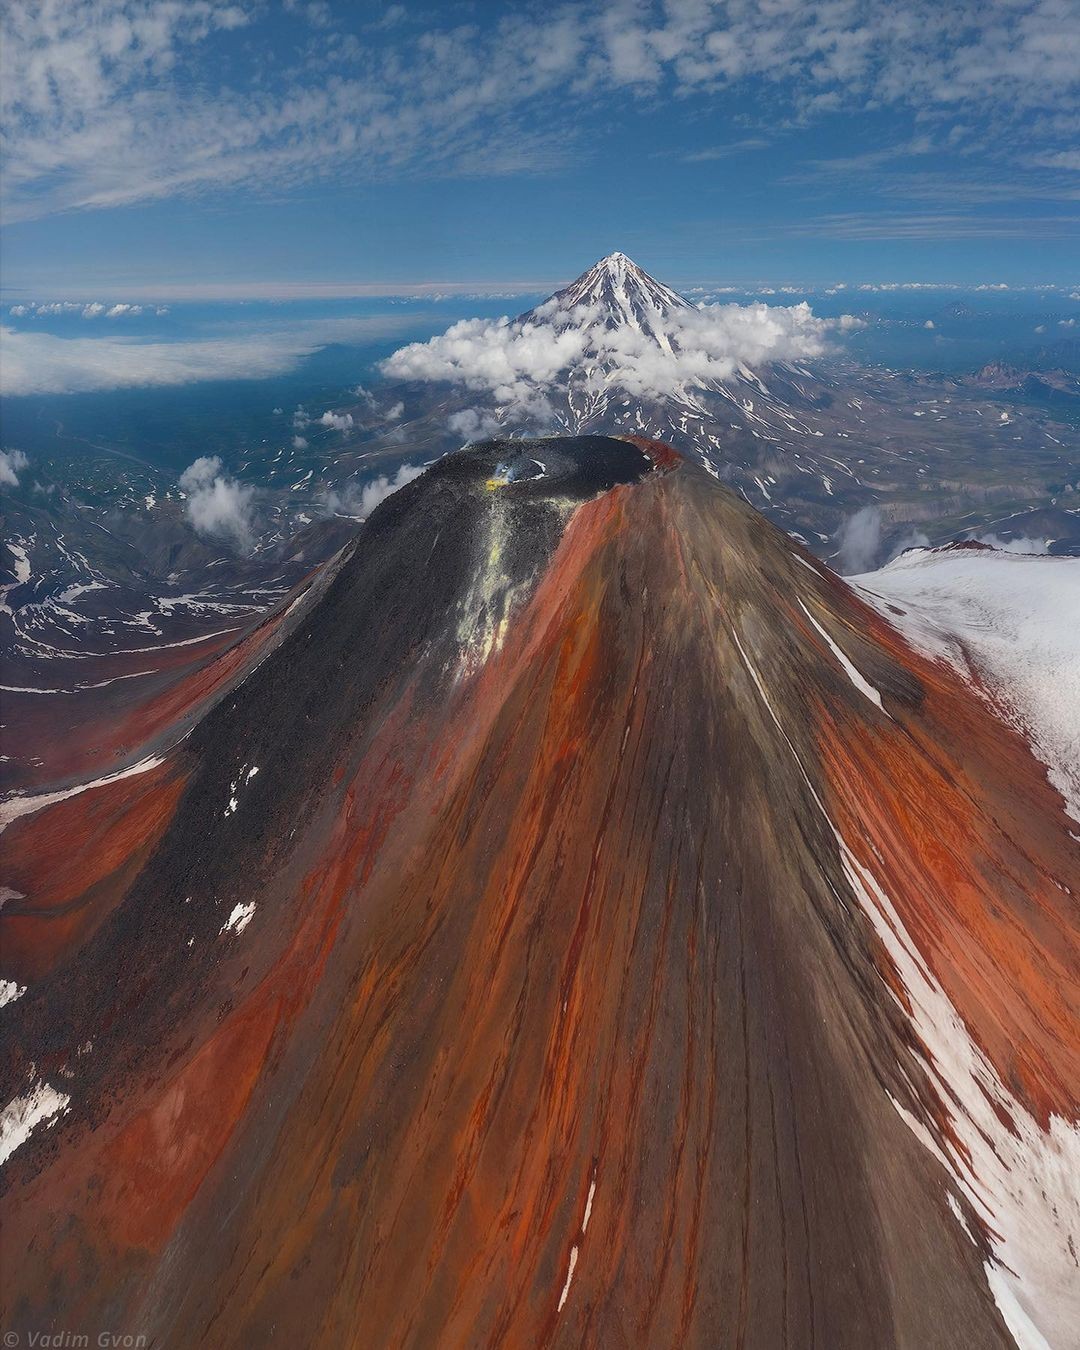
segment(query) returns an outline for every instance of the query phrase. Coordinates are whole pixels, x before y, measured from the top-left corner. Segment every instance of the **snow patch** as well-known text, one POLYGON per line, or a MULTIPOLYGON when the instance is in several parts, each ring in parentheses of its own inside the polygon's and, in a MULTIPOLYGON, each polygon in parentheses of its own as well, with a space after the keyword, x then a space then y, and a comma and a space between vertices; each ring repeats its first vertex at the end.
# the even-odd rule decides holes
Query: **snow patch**
POLYGON ((995 709, 1027 737, 1035 754, 1047 766, 1049 779, 1063 797, 1070 815, 1080 821, 1080 559, 1023 555, 987 549, 910 550, 880 570, 849 579, 863 595, 918 651, 952 665, 967 678, 974 673, 989 692, 995 709), (902 615, 894 613, 889 604, 905 609, 902 615))
POLYGON ((926 964, 878 880, 857 859, 833 826, 847 881, 879 937, 907 993, 915 1047, 926 1046, 922 1066, 953 1126, 935 1138, 926 1127, 893 1102, 920 1141, 938 1158, 985 1227, 994 1257, 986 1265, 987 1280, 1003 1317, 1021 1350, 1073 1344, 1078 1311, 1075 1250, 1080 1238, 1080 1127, 1053 1115, 1046 1133, 1006 1088, 926 964))
POLYGON ((44 1122, 50 1128, 60 1113, 66 1110, 70 1103, 70 1096, 59 1092, 40 1080, 29 1092, 13 1099, 0 1115, 0 1165, 4 1164, 19 1147, 24 1144, 36 1127, 44 1122))
POLYGON ((0 1007, 5 1006, 21 997, 26 991, 26 986, 20 986, 16 982, 5 979, 0 979, 0 1007))
POLYGON ((230 931, 238 934, 242 933, 255 913, 256 907, 254 901, 253 902, 239 903, 234 907, 225 923, 220 930, 220 936, 230 931))

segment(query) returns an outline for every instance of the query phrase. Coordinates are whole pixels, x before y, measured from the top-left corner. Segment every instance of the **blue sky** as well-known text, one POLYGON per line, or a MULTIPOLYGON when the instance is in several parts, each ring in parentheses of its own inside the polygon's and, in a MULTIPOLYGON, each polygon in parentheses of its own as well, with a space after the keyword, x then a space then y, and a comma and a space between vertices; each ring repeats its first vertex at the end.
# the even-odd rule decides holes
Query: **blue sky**
POLYGON ((559 283, 618 248, 672 284, 905 280, 1075 284, 1080 275, 1080 7, 1075 0, 757 0, 602 0, 571 5, 291 3, 131 0, 45 0, 5 7, 2 82, 7 147, 2 245, 5 299, 299 294, 439 284, 559 283))

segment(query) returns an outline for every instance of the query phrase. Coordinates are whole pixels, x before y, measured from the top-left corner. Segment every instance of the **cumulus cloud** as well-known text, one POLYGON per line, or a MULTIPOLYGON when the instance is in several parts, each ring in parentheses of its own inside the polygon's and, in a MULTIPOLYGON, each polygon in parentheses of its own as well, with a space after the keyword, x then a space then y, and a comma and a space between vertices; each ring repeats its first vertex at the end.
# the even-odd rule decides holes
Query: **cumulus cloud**
POLYGON ((309 443, 307 439, 299 435, 295 435, 292 440, 292 448, 295 450, 300 451, 308 448, 309 443))
POLYGON ((386 420, 391 421, 399 420, 402 416, 404 412, 404 402, 399 401, 387 410, 385 414, 386 420))
POLYGON ((182 472, 178 481, 181 489, 189 494, 185 503, 185 513, 198 534, 227 541, 240 551, 249 551, 254 541, 254 488, 222 473, 222 459, 217 456, 198 458, 182 472))
POLYGON ((205 456, 195 459, 181 474, 178 481, 180 488, 185 491, 193 491, 209 482, 222 470, 223 464, 220 456, 205 456))
POLYGON ((928 330, 932 330, 936 327, 935 323, 932 319, 928 319, 924 322, 923 327, 928 330))
POLYGON ((383 474, 363 485, 351 479, 341 490, 327 492, 322 504, 326 514, 345 516, 360 520, 366 519, 384 499, 419 476, 425 467, 404 463, 391 478, 383 474))
POLYGON ((502 427, 500 417, 488 410, 469 408, 453 414, 447 419, 447 426, 450 431, 461 436, 466 441, 477 441, 491 438, 497 435, 502 427))
POLYGON ((974 540, 1000 550, 1013 553, 1045 555, 1049 553, 1049 540, 1027 536, 1017 536, 1009 539, 1005 539, 993 533, 985 533, 969 536, 974 540))
POLYGON ((882 514, 878 507, 869 505, 857 511, 843 522, 836 536, 838 546, 837 559, 840 571, 846 575, 862 573, 870 570, 875 566, 881 549, 882 529, 882 514))
POLYGON ((352 414, 337 414, 331 411, 326 411, 318 420, 320 424, 343 433, 352 428, 354 424, 352 414))
MULTIPOLYGON (((62 301, 26 302, 9 307, 9 314, 14 317, 24 317, 45 318, 79 314, 84 318, 91 319, 104 315, 109 318, 134 317, 146 312, 150 307, 139 304, 118 302, 110 305, 95 301, 90 302, 66 300, 62 301)), ((168 314, 168 308, 159 306, 154 309, 155 314, 168 314)))
POLYGON ((454 324, 443 335, 401 348, 380 365, 384 374, 398 379, 449 382, 492 395, 497 404, 529 409, 533 416, 542 415, 541 401, 563 371, 571 368, 587 387, 614 384, 635 396, 663 396, 680 385, 700 386, 730 378, 741 365, 755 366, 771 361, 813 358, 825 352, 830 331, 860 325, 851 315, 838 320, 816 318, 807 302, 786 307, 760 303, 742 306, 730 304, 671 310, 664 320, 666 344, 628 324, 611 328, 601 310, 584 304, 568 310, 542 305, 528 321, 470 319, 454 324))
POLYGON ((0 450, 0 485, 17 486, 19 482, 18 473, 29 465, 29 459, 24 452, 18 449, 8 451, 0 450))

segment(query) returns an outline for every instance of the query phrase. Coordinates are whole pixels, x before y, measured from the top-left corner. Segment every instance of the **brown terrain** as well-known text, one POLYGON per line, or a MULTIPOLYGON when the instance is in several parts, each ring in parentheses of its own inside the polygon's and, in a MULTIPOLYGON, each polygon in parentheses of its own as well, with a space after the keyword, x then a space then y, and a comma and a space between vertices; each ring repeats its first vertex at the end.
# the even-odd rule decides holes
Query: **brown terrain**
POLYGON ((2 1324, 18 1332, 73 1329, 145 1335, 152 1346, 626 1346, 958 1348, 1009 1346, 1030 1326, 1054 1348, 1077 1344, 1075 1142, 1080 1082, 1076 828, 1027 745, 955 671, 918 654, 841 580, 749 506, 664 445, 599 437, 483 444, 447 458, 387 500, 295 607, 166 677, 138 707, 88 702, 82 730, 35 724, 55 794, 131 769, 59 800, 9 799, 2 876, 18 894, 0 913, 4 977, 26 991, 5 1006, 2 1324))

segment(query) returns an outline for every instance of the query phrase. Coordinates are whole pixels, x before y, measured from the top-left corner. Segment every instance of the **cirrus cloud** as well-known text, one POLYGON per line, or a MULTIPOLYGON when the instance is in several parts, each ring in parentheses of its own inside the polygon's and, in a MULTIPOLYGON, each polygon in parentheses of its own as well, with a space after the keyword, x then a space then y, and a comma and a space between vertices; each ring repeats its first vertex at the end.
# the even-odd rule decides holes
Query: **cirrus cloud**
MULTIPOLYGON (((1063 137, 1077 111, 1080 11, 1066 0, 992 0, 987 4, 925 0, 816 0, 762 4, 744 0, 593 0, 541 10, 499 6, 496 20, 457 25, 452 17, 389 26, 377 37, 350 7, 317 6, 319 38, 311 37, 310 5, 271 15, 262 7, 202 0, 41 0, 5 6, 0 35, 0 111, 9 130, 5 184, 10 219, 25 219, 71 208, 93 209, 219 190, 300 184, 315 179, 368 179, 407 172, 504 174, 549 169, 565 161, 569 139, 584 107, 598 130, 619 115, 626 98, 646 100, 668 90, 712 110, 729 90, 766 89, 782 118, 803 123, 853 109, 901 107, 954 130, 976 120, 1000 131, 1026 114, 1031 161, 1048 172, 1075 169, 1075 147, 1063 137), (523 117, 542 100, 543 113, 523 117)), ((696 152, 702 158, 728 153, 720 146, 696 152)))

